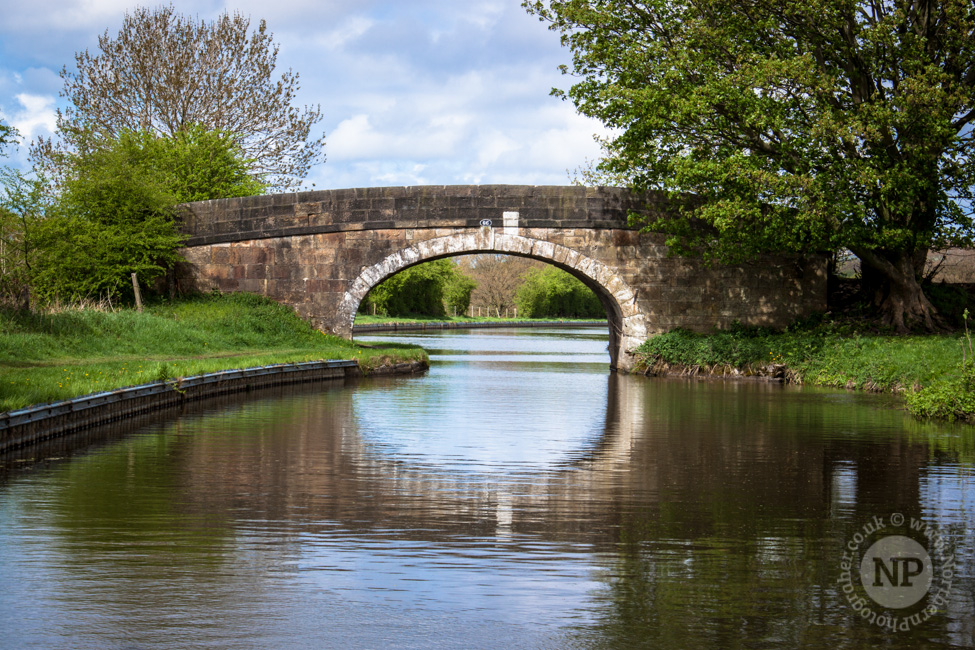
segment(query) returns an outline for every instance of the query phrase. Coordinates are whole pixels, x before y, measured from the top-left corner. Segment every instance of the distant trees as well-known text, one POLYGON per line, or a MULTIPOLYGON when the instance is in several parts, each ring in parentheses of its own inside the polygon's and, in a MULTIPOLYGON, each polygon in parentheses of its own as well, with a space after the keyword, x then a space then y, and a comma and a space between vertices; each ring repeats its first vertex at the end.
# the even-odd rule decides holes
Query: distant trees
POLYGON ((478 283, 455 266, 452 271, 444 287, 444 305, 448 315, 464 314, 468 309, 471 303, 473 293, 478 283))
POLYGON ((266 181, 270 187, 283 190, 297 188, 313 163, 324 161, 324 136, 312 136, 312 127, 322 118, 319 106, 299 109, 292 105, 299 87, 299 76, 289 70, 275 80, 274 73, 278 51, 263 19, 252 32, 249 19, 237 14, 224 13, 211 23, 183 16, 170 7, 140 8, 125 14, 121 30, 114 37, 106 31, 99 39, 99 53, 80 52, 75 55, 77 71, 62 70, 63 94, 72 105, 58 116, 59 133, 67 142, 44 141, 35 146, 34 158, 43 162, 57 146, 73 146, 76 135, 89 131, 117 138, 123 131, 139 132, 169 139, 192 127, 233 136, 253 177, 266 181))
POLYGON ((441 259, 410 267, 379 284, 368 295, 360 308, 361 312, 370 313, 375 309, 376 314, 391 316, 422 315, 440 317, 457 312, 462 313, 467 309, 474 283, 470 278, 461 274, 455 263, 448 259, 441 259))
POLYGON ((531 318, 604 318, 606 312, 595 293, 578 279, 567 272, 555 267, 549 266, 542 269, 533 269, 528 272, 516 294, 519 315, 531 318))
POLYGON ((445 259, 423 263, 407 269, 384 281, 370 292, 360 307, 360 313, 394 316, 420 316, 441 317, 465 314, 474 299, 480 307, 488 307, 488 316, 504 315, 515 306, 519 316, 542 318, 603 318, 605 310, 595 293, 571 274, 536 260, 513 256, 481 254, 461 257, 456 261, 445 259), (496 302, 485 302, 493 297, 496 302))
POLYGON ((528 258, 495 254, 480 254, 462 257, 460 263, 465 272, 478 284, 471 298, 476 305, 487 307, 492 315, 503 314, 506 310, 515 306, 515 295, 526 274, 530 269, 543 267, 542 263, 528 258))

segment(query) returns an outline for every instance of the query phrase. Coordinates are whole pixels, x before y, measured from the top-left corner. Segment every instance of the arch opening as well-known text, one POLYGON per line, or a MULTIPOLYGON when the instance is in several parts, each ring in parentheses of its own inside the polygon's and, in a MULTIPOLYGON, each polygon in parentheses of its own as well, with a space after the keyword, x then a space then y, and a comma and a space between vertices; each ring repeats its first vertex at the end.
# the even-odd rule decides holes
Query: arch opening
POLYGON ((337 316, 342 331, 336 333, 351 337, 353 325, 360 305, 372 288, 401 271, 421 263, 466 254, 495 253, 536 259, 566 271, 581 281, 596 294, 606 313, 609 327, 609 349, 611 370, 631 370, 635 362, 628 351, 646 339, 646 322, 636 302, 636 293, 607 265, 564 246, 519 235, 508 234, 486 227, 475 233, 465 233, 426 240, 391 254, 381 261, 363 269, 345 294, 337 316))

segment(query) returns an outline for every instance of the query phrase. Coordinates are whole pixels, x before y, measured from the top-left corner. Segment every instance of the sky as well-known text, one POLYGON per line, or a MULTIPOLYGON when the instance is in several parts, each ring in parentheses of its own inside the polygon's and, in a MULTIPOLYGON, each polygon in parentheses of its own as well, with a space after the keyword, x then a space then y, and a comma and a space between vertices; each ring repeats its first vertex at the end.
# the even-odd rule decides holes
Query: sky
MULTIPOLYGON (((521 7, 521 0, 481 0, 472 3, 445 0, 240 0, 236 2, 172 0, 179 12, 210 21, 225 10, 249 16, 256 25, 263 18, 279 46, 278 73, 291 69, 299 74, 301 87, 296 105, 321 105, 323 119, 315 128, 326 135, 326 162, 311 169, 305 185, 321 189, 408 185, 488 184, 565 185, 573 182, 575 171, 600 155, 594 135, 606 133, 601 124, 578 115, 571 103, 549 95, 553 87, 568 88, 572 78, 561 75, 557 66, 570 63, 570 51, 561 47, 558 35, 521 7)), ((53 133, 56 108, 63 107, 61 68, 73 70, 75 53, 87 49, 94 55, 99 34, 117 35, 124 13, 140 5, 129 0, 33 0, 8 4, 0 25, 0 115, 28 140, 53 133)), ((28 163, 24 145, 7 162, 25 169, 28 163)))

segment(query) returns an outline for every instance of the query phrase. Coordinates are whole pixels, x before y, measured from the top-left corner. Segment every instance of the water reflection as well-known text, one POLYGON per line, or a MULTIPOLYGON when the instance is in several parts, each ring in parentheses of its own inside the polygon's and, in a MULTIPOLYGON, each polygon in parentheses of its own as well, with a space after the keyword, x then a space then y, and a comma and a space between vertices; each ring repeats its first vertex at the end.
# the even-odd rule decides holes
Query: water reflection
POLYGON ((973 441, 969 430, 916 424, 869 396, 761 384, 663 381, 608 374, 603 333, 582 331, 410 335, 436 351, 430 376, 412 379, 375 379, 350 387, 299 390, 146 426, 129 437, 72 457, 6 472, 0 496, 0 617, 14 622, 1 646, 18 647, 500 647, 865 647, 970 646, 973 642, 973 441), (959 576, 947 609, 912 633, 889 633, 861 621, 843 599, 836 583, 844 544, 866 519, 895 512, 921 517, 941 529, 959 560, 959 576))

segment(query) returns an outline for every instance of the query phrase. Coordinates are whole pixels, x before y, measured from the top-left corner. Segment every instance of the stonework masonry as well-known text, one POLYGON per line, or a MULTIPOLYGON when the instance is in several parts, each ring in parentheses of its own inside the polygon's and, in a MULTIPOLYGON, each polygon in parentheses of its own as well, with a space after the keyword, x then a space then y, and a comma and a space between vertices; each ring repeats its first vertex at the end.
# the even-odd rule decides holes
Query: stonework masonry
POLYGON ((630 370, 635 359, 628 353, 650 334, 681 327, 697 331, 726 328, 735 323, 781 327, 801 316, 826 309, 826 271, 824 258, 767 257, 747 266, 708 266, 695 259, 670 256, 661 234, 641 232, 628 226, 628 214, 666 213, 676 208, 661 195, 637 196, 618 188, 506 186, 427 186, 333 190, 200 202, 183 206, 183 228, 188 237, 179 274, 180 289, 256 292, 291 306, 319 329, 350 338, 356 310, 370 289, 395 273, 420 262, 469 253, 504 253, 540 259, 571 272, 594 290, 608 312, 612 367, 630 370))

